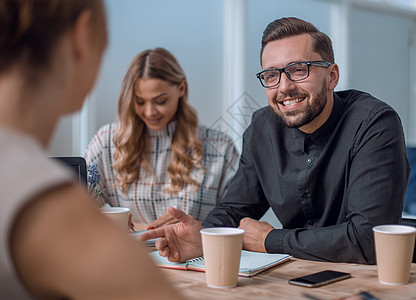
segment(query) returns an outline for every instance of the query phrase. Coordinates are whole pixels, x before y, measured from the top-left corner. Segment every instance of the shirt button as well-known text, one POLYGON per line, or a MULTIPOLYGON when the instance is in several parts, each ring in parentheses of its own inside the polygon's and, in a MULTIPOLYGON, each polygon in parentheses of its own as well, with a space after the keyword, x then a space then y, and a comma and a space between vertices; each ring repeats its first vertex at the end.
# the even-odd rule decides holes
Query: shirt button
POLYGON ((312 226, 315 225, 315 222, 312 220, 311 220, 307 223, 310 223, 308 224, 312 226))
POLYGON ((312 164, 313 160, 310 158, 308 158, 307 161, 308 164, 312 164))

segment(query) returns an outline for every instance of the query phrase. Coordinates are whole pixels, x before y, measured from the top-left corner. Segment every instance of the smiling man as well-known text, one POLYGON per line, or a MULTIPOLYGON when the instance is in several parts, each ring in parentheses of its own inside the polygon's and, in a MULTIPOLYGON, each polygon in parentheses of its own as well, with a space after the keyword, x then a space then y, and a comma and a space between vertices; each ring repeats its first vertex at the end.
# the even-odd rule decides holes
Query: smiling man
POLYGON ((167 228, 148 233, 145 238, 164 237, 156 243, 160 253, 172 260, 182 260, 200 253, 200 240, 198 231, 201 227, 228 226, 238 226, 245 230, 244 248, 251 251, 287 253, 299 258, 339 262, 375 263, 374 243, 372 229, 374 225, 400 222, 409 171, 401 122, 398 115, 390 106, 366 93, 354 90, 335 92, 339 77, 339 70, 334 58, 331 42, 327 35, 317 30, 312 24, 296 18, 283 18, 270 23, 265 30, 262 39, 261 60, 262 70, 257 76, 265 90, 269 105, 254 113, 251 124, 244 134, 243 149, 238 170, 226 194, 219 205, 209 214, 202 225, 180 211, 170 209, 171 214, 183 222, 167 228), (276 229, 266 222, 257 221, 271 207, 284 228, 276 229))
POLYGON ((323 55, 332 62, 324 61, 322 57, 317 53, 313 51, 314 40, 310 34, 301 34, 299 35, 269 42, 264 47, 262 53, 262 64, 265 70, 257 74, 260 81, 265 88, 270 107, 282 120, 289 128, 296 128, 307 133, 311 133, 323 125, 330 115, 333 105, 333 97, 332 92, 336 85, 339 77, 338 66, 333 63, 333 55, 332 51, 323 55), (282 78, 281 73, 287 75, 282 78))

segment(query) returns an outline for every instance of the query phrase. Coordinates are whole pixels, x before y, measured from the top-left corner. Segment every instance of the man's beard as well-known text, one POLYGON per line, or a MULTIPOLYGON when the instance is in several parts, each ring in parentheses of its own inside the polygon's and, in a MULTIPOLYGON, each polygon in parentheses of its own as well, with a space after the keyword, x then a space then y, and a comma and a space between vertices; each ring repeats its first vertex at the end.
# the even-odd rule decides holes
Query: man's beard
MULTIPOLYGON (((301 111, 296 110, 292 111, 283 111, 279 109, 278 99, 274 99, 274 103, 276 107, 272 106, 272 110, 274 111, 276 115, 280 117, 286 125, 290 128, 298 128, 308 124, 318 116, 324 109, 326 105, 327 101, 327 95, 326 93, 327 89, 325 83, 324 83, 320 91, 314 98, 313 103, 307 102, 305 108, 301 111), (289 118, 297 115, 297 118, 289 118)), ((290 97, 291 98, 299 98, 309 96, 305 93, 293 92, 285 95, 284 98, 290 97)), ((302 101, 307 101, 306 99, 302 101)))

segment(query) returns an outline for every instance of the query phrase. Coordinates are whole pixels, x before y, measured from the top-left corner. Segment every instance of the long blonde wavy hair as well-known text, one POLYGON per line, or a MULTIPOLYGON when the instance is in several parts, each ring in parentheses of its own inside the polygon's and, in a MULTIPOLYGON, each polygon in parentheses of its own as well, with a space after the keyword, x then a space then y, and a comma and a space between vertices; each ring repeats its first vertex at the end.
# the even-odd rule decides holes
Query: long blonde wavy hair
POLYGON ((198 183, 189 176, 194 167, 204 169, 201 163, 203 149, 202 143, 197 134, 198 124, 198 118, 196 112, 188 103, 188 91, 185 74, 174 56, 162 47, 151 50, 146 50, 138 54, 131 63, 123 80, 118 105, 118 128, 113 141, 115 145, 114 162, 113 166, 117 183, 125 193, 130 184, 139 180, 141 167, 154 174, 149 161, 149 156, 151 148, 151 141, 146 129, 146 125, 136 113, 134 106, 134 87, 137 80, 144 78, 160 79, 177 86, 184 80, 186 84, 185 93, 179 100, 178 106, 175 116, 177 124, 176 129, 173 135, 171 144, 172 158, 167 170, 171 180, 171 185, 166 191, 175 195, 183 188, 184 184, 190 184, 198 188, 198 183))

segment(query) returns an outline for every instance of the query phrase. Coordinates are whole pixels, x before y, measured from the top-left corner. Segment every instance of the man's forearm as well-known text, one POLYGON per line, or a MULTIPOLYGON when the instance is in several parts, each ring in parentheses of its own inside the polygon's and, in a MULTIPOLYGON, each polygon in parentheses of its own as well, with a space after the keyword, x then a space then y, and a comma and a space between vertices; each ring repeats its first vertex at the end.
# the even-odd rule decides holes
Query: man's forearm
POLYGON ((371 231, 371 226, 367 226, 368 228, 358 230, 351 224, 344 223, 338 225, 313 229, 276 229, 271 231, 266 238, 265 245, 267 253, 286 253, 298 258, 321 261, 342 262, 347 262, 375 264, 374 246, 371 231))

